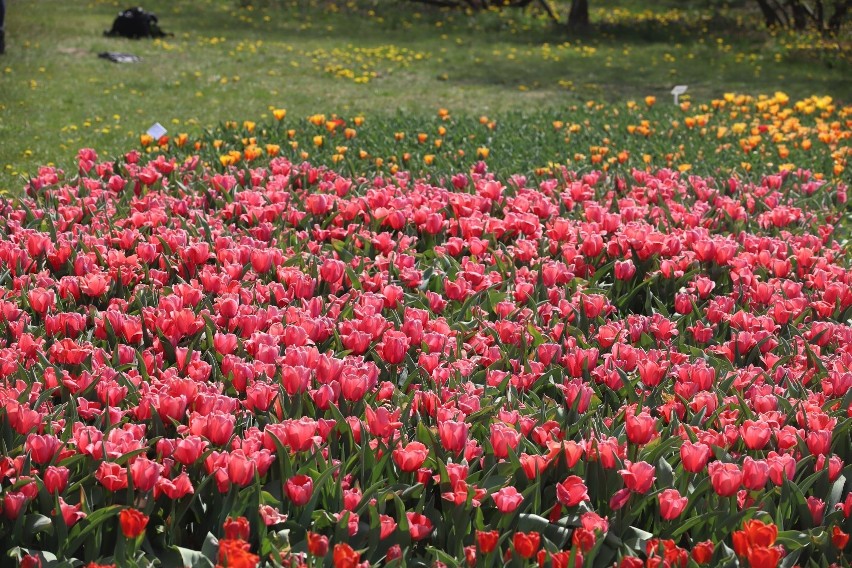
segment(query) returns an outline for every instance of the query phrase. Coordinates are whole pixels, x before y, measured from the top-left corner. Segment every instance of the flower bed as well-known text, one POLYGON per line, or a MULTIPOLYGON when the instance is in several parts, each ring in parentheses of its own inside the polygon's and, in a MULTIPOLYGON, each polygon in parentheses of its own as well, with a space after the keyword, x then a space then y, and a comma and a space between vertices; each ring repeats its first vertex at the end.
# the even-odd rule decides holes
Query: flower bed
POLYGON ((851 522, 852 295, 849 251, 833 240, 834 224, 845 211, 847 186, 798 168, 754 179, 697 177, 667 169, 576 173, 555 165, 540 178, 494 177, 482 161, 444 180, 419 180, 402 170, 367 179, 275 156, 267 164, 207 166, 198 158, 146 157, 135 150, 112 162, 84 149, 78 156, 79 178, 45 167, 27 186, 27 197, 3 206, 0 390, 1 547, 27 567, 71 558, 92 564, 194 566, 407 564, 548 565, 746 565, 843 564, 851 522))

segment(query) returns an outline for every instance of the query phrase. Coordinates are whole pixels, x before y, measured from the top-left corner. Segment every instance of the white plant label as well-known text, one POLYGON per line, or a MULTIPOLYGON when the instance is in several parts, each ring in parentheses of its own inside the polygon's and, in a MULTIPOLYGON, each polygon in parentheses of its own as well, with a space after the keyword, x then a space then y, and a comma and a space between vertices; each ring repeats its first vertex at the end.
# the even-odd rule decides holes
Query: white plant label
POLYGON ((147 134, 153 138, 154 140, 158 140, 168 132, 159 122, 155 122, 147 131, 147 134))

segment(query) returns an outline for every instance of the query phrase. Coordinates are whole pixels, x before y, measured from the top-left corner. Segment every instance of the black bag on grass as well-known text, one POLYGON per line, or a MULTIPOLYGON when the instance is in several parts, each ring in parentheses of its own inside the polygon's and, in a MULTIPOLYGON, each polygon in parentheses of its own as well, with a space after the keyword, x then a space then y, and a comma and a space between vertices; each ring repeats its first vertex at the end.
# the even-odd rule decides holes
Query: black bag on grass
POLYGON ((153 38, 164 37, 168 35, 161 30, 158 24, 158 20, 156 15, 146 11, 140 7, 133 7, 125 10, 119 13, 115 19, 111 30, 105 31, 103 35, 114 37, 122 37, 134 39, 145 38, 153 38))

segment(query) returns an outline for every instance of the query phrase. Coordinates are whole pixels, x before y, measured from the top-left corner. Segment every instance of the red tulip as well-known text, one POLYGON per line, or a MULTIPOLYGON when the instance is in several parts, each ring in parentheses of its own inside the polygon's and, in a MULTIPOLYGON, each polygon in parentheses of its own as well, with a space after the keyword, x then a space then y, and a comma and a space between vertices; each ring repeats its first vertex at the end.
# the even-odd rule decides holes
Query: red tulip
POLYGON ((469 425, 463 422, 459 422, 452 420, 446 420, 438 423, 438 431, 441 444, 445 450, 454 453, 459 453, 466 447, 469 425))
POLYGON ((291 477, 284 485, 284 491, 287 497, 297 506, 302 506, 308 503, 312 496, 313 492, 313 482, 312 478, 306 475, 301 474, 291 477))
POLYGON ((32 310, 41 316, 43 316, 54 306, 55 298, 53 291, 42 288, 34 288, 27 293, 27 299, 32 310))
POLYGON ((750 568, 777 568, 779 562, 782 556, 782 551, 777 547, 756 547, 749 550, 747 557, 750 568))
POLYGON ((368 405, 365 409, 366 420, 368 429, 372 435, 381 438, 391 438, 397 433, 402 425, 398 420, 403 409, 398 408, 393 411, 389 411, 386 407, 380 406, 374 410, 368 405))
POLYGON ((160 494, 165 494, 169 499, 176 500, 194 493, 194 489, 188 474, 184 471, 172 480, 161 476, 157 481, 154 491, 155 498, 158 498, 160 494))
POLYGON ((651 416, 648 412, 644 411, 637 415, 630 412, 625 419, 625 425, 627 437, 630 442, 637 445, 644 445, 651 441, 656 435, 656 419, 651 416))
MULTIPOLYGON (((295 452, 307 451, 314 447, 315 443, 315 438, 319 424, 318 422, 310 418, 304 416, 298 420, 285 420, 286 444, 290 446, 291 450, 295 452)), ((272 451, 276 448, 266 448, 272 451)))
POLYGON ((620 568, 645 568, 646 564, 642 559, 634 556, 623 556, 618 566, 620 568))
MULTIPOLYGON (((560 387, 565 397, 565 405, 570 408, 575 408, 578 413, 582 414, 588 410, 594 391, 585 383, 581 379, 577 378, 569 381, 567 379, 560 387)), ((576 365, 588 365, 588 361, 584 358, 582 362, 578 359, 576 365)), ((575 373, 579 372, 579 375, 583 373, 582 368, 578 368, 573 371, 575 373)), ((592 356, 597 357, 595 352, 592 356)))
POLYGON ((234 430, 236 418, 234 415, 216 411, 206 416, 206 426, 203 434, 213 443, 220 446, 226 444, 230 439, 234 430))
POLYGON ((742 483, 745 488, 752 490, 762 490, 769 478, 769 467, 764 460, 753 460, 750 456, 746 456, 743 463, 743 474, 742 483))
POLYGON ((303 366, 287 366, 282 369, 282 383, 287 394, 292 397, 298 395, 307 391, 311 381, 311 370, 303 366))
POLYGON ((63 466, 58 467, 50 466, 44 471, 42 476, 45 488, 50 494, 64 492, 68 484, 70 470, 63 466))
POLYGON ((661 518, 665 520, 672 520, 678 517, 683 511, 688 503, 688 497, 681 497, 679 492, 675 489, 666 489, 658 495, 661 518))
POLYGON ((409 532, 412 539, 416 541, 425 539, 433 532, 433 525, 429 518, 419 513, 407 512, 406 514, 409 527, 409 532))
POLYGON ((577 547, 583 552, 586 553, 590 552, 595 545, 597 539, 594 532, 581 527, 576 527, 572 535, 572 544, 577 547))
POLYGON ((522 494, 518 492, 514 486, 507 486, 492 494, 493 499, 497 508, 501 513, 506 514, 514 511, 520 504, 523 500, 522 494))
POLYGON ((101 273, 93 272, 79 278, 79 284, 81 292, 84 294, 91 297, 98 297, 103 295, 109 287, 111 283, 109 277, 106 275, 101 273))
POLYGON ((249 543, 241 540, 225 539, 219 540, 219 548, 217 556, 217 565, 239 568, 252 568, 256 567, 260 559, 257 555, 251 554, 249 543))
POLYGON ((773 546, 777 537, 778 530, 776 525, 772 524, 766 524, 756 518, 745 522, 743 530, 736 531, 732 534, 734 550, 738 556, 744 557, 749 556, 751 550, 755 548, 767 548, 773 546))
POLYGON ((235 539, 248 540, 250 533, 250 526, 247 518, 243 517, 228 517, 223 524, 223 528, 226 539, 235 539))
POLYGON ((36 556, 30 555, 24 555, 21 559, 20 563, 19 568, 41 568, 42 564, 40 558, 36 556))
POLYGON ((811 454, 818 456, 824 456, 829 454, 832 441, 832 431, 830 430, 823 429, 809 432, 806 437, 806 444, 811 454))
POLYGON ((261 518, 266 526, 269 527, 286 522, 288 517, 287 515, 281 514, 278 509, 269 505, 261 505, 259 508, 259 513, 261 518))
POLYGON ((630 280, 636 274, 636 268, 630 259, 623 261, 616 261, 614 267, 614 274, 616 279, 621 280, 630 280))
POLYGON ((17 491, 10 491, 4 495, 2 503, 2 513, 5 518, 11 520, 16 520, 25 508, 29 499, 23 492, 17 491))
POLYGON ((844 550, 848 543, 850 538, 850 535, 842 531, 839 526, 835 525, 832 529, 831 535, 831 539, 832 545, 840 551, 844 550))
POLYGON ((630 489, 626 487, 622 489, 615 492, 611 497, 609 501, 609 506, 611 510, 617 511, 621 509, 626 505, 629 500, 632 493, 630 489))
POLYGON ((586 529, 594 532, 598 531, 602 534, 608 533, 609 525, 607 517, 602 517, 596 513, 590 511, 580 515, 581 525, 586 529))
POLYGON ((197 462, 208 446, 208 442, 199 436, 188 436, 188 437, 178 440, 171 455, 176 461, 184 465, 191 465, 197 462))
POLYGON ((128 487, 127 470, 116 463, 110 462, 101 462, 94 476, 107 490, 115 492, 128 487))
POLYGON ((699 473, 703 470, 711 456, 711 450, 706 444, 700 443, 694 443, 687 441, 682 444, 680 450, 681 459, 685 470, 694 473, 699 473))
POLYGON ((818 526, 822 524, 824 514, 826 506, 825 502, 817 497, 809 496, 806 500, 807 505, 812 517, 813 525, 818 526))
POLYGON ((769 467, 769 479, 777 486, 781 486, 785 479, 791 480, 795 476, 796 464, 796 460, 791 454, 778 454, 771 450, 766 457, 766 462, 769 467))
POLYGON ((568 507, 573 507, 584 501, 588 501, 589 497, 587 491, 587 487, 581 478, 575 475, 571 475, 556 486, 556 493, 558 502, 568 507))
POLYGON ((714 545, 712 541, 709 540, 697 543, 693 547, 691 555, 697 564, 702 565, 710 562, 714 551, 714 545))
POLYGON ((530 480, 534 479, 544 471, 550 463, 547 457, 542 455, 536 454, 531 455, 529 454, 523 453, 519 456, 519 460, 526 476, 530 480))
POLYGON ((152 490, 160 476, 163 466, 144 457, 141 456, 136 458, 130 466, 129 473, 132 477, 134 488, 143 492, 147 492, 152 490))
POLYGON ((392 365, 396 365, 403 362, 410 344, 410 339, 402 332, 390 330, 384 333, 382 340, 376 347, 379 354, 385 362, 392 365))
POLYGON ((764 448, 770 439, 771 431, 768 424, 764 422, 758 422, 750 420, 746 420, 740 428, 741 435, 746 447, 752 450, 758 450, 764 448))
POLYGON ((323 281, 332 284, 339 282, 342 278, 345 271, 345 264, 339 260, 331 259, 326 259, 320 267, 319 273, 323 281))
POLYGON ((340 391, 346 401, 355 402, 362 400, 368 390, 369 385, 367 376, 360 372, 347 370, 340 375, 340 391))
POLYGON ((52 435, 46 435, 30 434, 25 443, 25 448, 31 455, 33 462, 42 465, 50 463, 61 448, 62 443, 59 439, 52 435))
POLYGON ((520 433, 515 429, 500 423, 492 423, 490 430, 490 440, 496 459, 507 459, 509 449, 516 450, 520 442, 520 433))
POLYGON ((329 540, 327 536, 308 531, 307 536, 308 551, 313 556, 322 558, 327 555, 329 548, 329 540))
POLYGON ((626 468, 618 471, 622 477, 627 488, 636 493, 645 494, 650 490, 656 478, 654 475, 655 471, 655 467, 645 462, 639 462, 633 463, 629 462, 625 462, 626 468))
POLYGON ((136 509, 127 508, 121 510, 119 514, 119 522, 122 533, 127 538, 133 539, 143 534, 148 523, 149 517, 145 515, 136 509))
POLYGON ((482 531, 476 530, 476 539, 480 552, 487 554, 494 550, 499 540, 499 532, 494 530, 490 531, 482 531))
POLYGON ((388 537, 396 531, 397 525, 396 521, 388 515, 380 515, 380 539, 384 539, 388 537))
POLYGON ((724 463, 716 461, 710 464, 708 469, 714 491, 719 495, 723 497, 728 497, 736 494, 740 487, 743 479, 743 475, 737 464, 728 463, 724 463))
MULTIPOLYGON (((60 507, 60 511, 65 525, 69 528, 76 524, 80 520, 86 517, 86 513, 81 511, 82 504, 73 505, 67 504, 61 496, 58 499, 60 507)), ((56 512, 54 509, 53 513, 55 516, 56 512)))
POLYGON ((360 558, 360 554, 353 549, 346 543, 339 543, 334 546, 333 557, 333 562, 334 568, 357 568, 360 558))
POLYGON ((825 455, 821 455, 817 457, 814 469, 817 471, 828 469, 828 477, 829 481, 835 481, 838 477, 843 468, 844 464, 843 460, 837 455, 831 455, 827 460, 825 455))
POLYGON ((392 452, 392 457, 394 461, 401 470, 405 472, 413 472, 420 468, 425 461, 429 454, 427 447, 423 444, 419 442, 409 442, 404 448, 400 446, 392 452))
POLYGON ((540 546, 540 534, 537 532, 520 532, 520 531, 513 534, 513 545, 516 552, 523 558, 528 559, 534 557, 540 546))
POLYGON ((464 555, 466 564, 471 567, 475 566, 477 558, 476 547, 471 545, 472 546, 465 546, 463 550, 464 555))

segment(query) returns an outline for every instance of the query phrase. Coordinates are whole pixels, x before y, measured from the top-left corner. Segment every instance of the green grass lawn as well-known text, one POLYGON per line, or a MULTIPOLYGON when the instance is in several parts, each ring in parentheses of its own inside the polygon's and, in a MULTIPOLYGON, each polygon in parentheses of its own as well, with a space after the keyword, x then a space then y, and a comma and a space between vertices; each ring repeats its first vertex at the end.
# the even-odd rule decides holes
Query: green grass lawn
POLYGON ((745 10, 701 11, 677 8, 687 2, 659 2, 654 13, 637 7, 643 2, 592 1, 595 29, 579 37, 533 12, 484 13, 473 17, 390 1, 344 5, 311 1, 282 2, 259 0, 252 5, 234 0, 150 0, 143 6, 159 15, 161 27, 175 36, 161 40, 132 41, 101 36, 123 4, 103 1, 10 0, 7 10, 7 53, 0 60, 0 190, 18 192, 21 177, 33 173, 40 164, 68 164, 80 147, 92 147, 102 153, 114 154, 138 144, 138 136, 154 122, 161 122, 171 133, 196 132, 228 120, 259 120, 270 116, 270 108, 286 108, 292 117, 316 113, 431 116, 442 106, 458 114, 488 114, 536 108, 562 109, 586 100, 625 100, 650 94, 665 97, 673 84, 688 84, 694 101, 732 91, 752 93, 783 91, 794 97, 821 94, 848 101, 852 86, 849 44, 822 43, 811 37, 769 36, 745 10), (96 57, 106 49, 142 55, 142 63, 117 65, 96 57))

